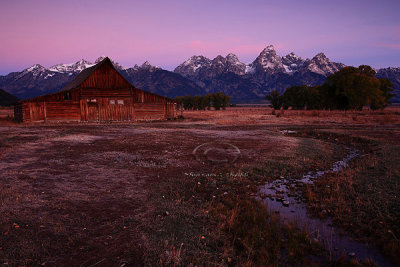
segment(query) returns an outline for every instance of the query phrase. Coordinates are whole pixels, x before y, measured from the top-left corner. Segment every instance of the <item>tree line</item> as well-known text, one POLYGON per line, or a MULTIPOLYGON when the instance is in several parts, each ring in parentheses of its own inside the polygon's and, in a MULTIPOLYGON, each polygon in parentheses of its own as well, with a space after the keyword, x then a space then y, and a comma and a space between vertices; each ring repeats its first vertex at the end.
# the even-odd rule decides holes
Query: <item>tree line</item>
POLYGON ((229 104, 231 97, 221 92, 217 93, 207 94, 203 96, 191 96, 189 95, 176 97, 175 99, 178 103, 178 109, 182 108, 186 110, 210 110, 212 106, 216 110, 225 109, 229 104))
POLYGON ((270 106, 276 109, 284 108, 301 109, 339 109, 343 110, 352 109, 360 110, 365 106, 369 106, 372 110, 383 109, 392 103, 390 99, 396 95, 391 93, 393 92, 393 84, 387 79, 383 78, 379 79, 375 76, 376 73, 370 66, 364 65, 357 67, 346 67, 328 77, 322 85, 312 86, 303 85, 290 87, 282 94, 274 90, 269 93, 265 98, 270 101, 270 106))

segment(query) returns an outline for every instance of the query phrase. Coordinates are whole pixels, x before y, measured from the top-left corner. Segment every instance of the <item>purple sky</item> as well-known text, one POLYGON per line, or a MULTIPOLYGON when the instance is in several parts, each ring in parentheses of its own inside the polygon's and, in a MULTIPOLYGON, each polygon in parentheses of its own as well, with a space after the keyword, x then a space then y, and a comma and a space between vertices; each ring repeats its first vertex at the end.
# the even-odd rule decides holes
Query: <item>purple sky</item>
POLYGON ((368 64, 376 68, 392 66, 400 67, 400 1, 396 0, 346 0, 301 0, 246 0, 174 0, 170 1, 162 0, 119 1, 87 0, 71 1, 43 0, 2 0, 0 4, 0 74, 4 75, 12 71, 19 71, 36 63, 48 67, 60 63, 71 63, 83 58, 93 62, 99 55, 106 55, 128 68, 148 60, 153 64, 170 70, 191 56, 200 54, 212 58, 220 54, 224 56, 230 52, 237 54, 241 61, 247 63, 255 59, 264 47, 270 44, 274 45, 279 55, 285 55, 291 51, 304 58, 310 58, 319 52, 324 52, 331 60, 351 65, 368 64))

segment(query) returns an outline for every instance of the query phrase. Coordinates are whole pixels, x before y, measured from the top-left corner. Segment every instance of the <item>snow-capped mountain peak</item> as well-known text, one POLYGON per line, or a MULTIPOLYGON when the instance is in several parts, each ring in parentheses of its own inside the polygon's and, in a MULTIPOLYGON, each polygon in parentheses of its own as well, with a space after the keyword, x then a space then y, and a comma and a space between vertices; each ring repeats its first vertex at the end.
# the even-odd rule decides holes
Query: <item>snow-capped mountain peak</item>
POLYGON ((70 71, 72 68, 70 67, 74 64, 58 64, 56 65, 55 65, 49 68, 50 71, 57 72, 62 72, 62 73, 70 71))
POLYGON ((183 63, 183 65, 188 66, 194 66, 198 68, 202 66, 207 66, 211 65, 211 60, 206 57, 199 55, 197 56, 193 56, 191 57, 183 63))
POLYGON ((229 53, 226 57, 227 62, 231 63, 232 64, 238 65, 239 64, 245 64, 241 62, 240 62, 237 56, 238 55, 232 54, 234 53, 229 53))
POLYGON ((143 68, 148 68, 152 66, 148 61, 146 61, 140 66, 143 68))
MULTIPOLYGON (((90 62, 84 59, 82 59, 74 63, 64 64, 58 64, 53 66, 48 69, 50 71, 64 73, 68 73, 71 75, 76 72, 80 72, 85 69, 91 67, 100 62, 106 58, 106 56, 101 56, 96 59, 95 63, 90 62)), ((124 70, 125 68, 120 65, 119 63, 112 61, 112 62, 114 66, 115 67, 120 70, 124 70)))
POLYGON ((65 64, 61 64, 55 65, 49 68, 50 71, 64 73, 69 73, 78 72, 82 71, 82 70, 92 66, 96 64, 94 64, 92 63, 83 59, 82 59, 75 63, 65 64))
POLYGON ((262 53, 268 53, 272 52, 276 53, 275 50, 274 46, 272 45, 268 45, 267 47, 263 49, 262 53))
POLYGON ((226 68, 228 72, 232 72, 240 75, 245 74, 246 68, 246 64, 243 63, 239 61, 238 57, 234 54, 230 53, 226 56, 226 68))
POLYGON ((32 74, 34 78, 35 78, 40 75, 44 73, 47 69, 41 65, 39 64, 34 64, 34 65, 24 70, 18 75, 17 74, 16 79, 18 79, 28 74, 32 74))
POLYGON ((28 68, 23 71, 29 71, 27 72, 36 71, 45 71, 46 69, 46 68, 39 64, 35 64, 29 68, 28 68))
POLYGON ((121 65, 117 62, 114 62, 112 61, 113 64, 116 69, 121 70, 125 70, 126 68, 121 65))
POLYGON ((76 71, 82 71, 82 70, 93 66, 94 64, 90 62, 83 59, 81 59, 81 60, 72 65, 72 66, 75 72, 76 71))
POLYGON ((238 57, 236 57, 238 56, 232 53, 229 53, 226 57, 226 59, 230 59, 235 61, 239 61, 238 57))
POLYGON ((328 59, 324 53, 319 53, 310 60, 312 61, 317 61, 323 63, 321 62, 325 63, 330 62, 329 57, 328 59))
MULTIPOLYGON (((151 65, 149 62, 150 61, 145 61, 142 65, 138 66, 140 65, 135 64, 133 68, 129 68, 129 69, 122 68, 122 70, 131 71, 133 71, 146 70, 151 72, 156 70, 161 69, 160 67, 151 65)), ((117 63, 114 63, 114 67, 116 64, 120 65, 117 63)), ((119 68, 117 67, 116 67, 117 69, 119 68)))
POLYGON ((103 56, 98 57, 95 61, 96 64, 104 60, 107 56, 101 55, 103 56))
POLYGON ((283 58, 285 58, 295 60, 299 59, 300 57, 295 54, 292 52, 290 53, 283 58))
POLYGON ((225 72, 232 72, 240 75, 245 74, 246 65, 244 63, 240 62, 238 58, 235 54, 230 53, 225 57, 218 55, 212 60, 206 57, 200 55, 198 56, 193 56, 178 66, 174 71, 186 77, 194 78, 202 75, 202 73, 208 73, 209 77, 215 76, 225 72))
MULTIPOLYGON (((119 63, 112 60, 111 61, 112 63, 116 69, 121 70, 125 70, 126 68, 119 64, 119 63)), ((106 58, 108 57, 103 55, 99 57, 95 60, 95 64, 99 63, 105 59, 106 58)))
POLYGON ((269 45, 264 49, 263 50, 253 63, 252 62, 250 67, 256 69, 254 70, 258 70, 270 73, 280 72, 284 72, 285 70, 284 66, 283 66, 281 57, 277 55, 273 45, 269 45))
POLYGON ((292 52, 291 53, 283 57, 282 58, 282 62, 287 73, 291 73, 297 71, 305 65, 307 61, 296 55, 292 52))
POLYGON ((210 68, 212 64, 212 61, 206 57, 199 55, 198 56, 194 55, 181 64, 175 68, 174 72, 180 73, 184 76, 188 77, 192 77, 196 76, 199 72, 201 70, 210 68))
POLYGON ((219 55, 212 60, 212 64, 214 64, 225 65, 226 61, 226 60, 223 56, 219 55))
POLYGON ((273 45, 269 45, 262 50, 257 58, 251 64, 245 64, 239 61, 238 57, 234 53, 229 53, 225 58, 219 55, 212 60, 209 59, 203 56, 193 56, 178 66, 174 71, 186 77, 194 80, 201 79, 201 77, 207 78, 214 77, 220 74, 229 72, 241 75, 251 76, 254 75, 260 78, 274 74, 283 73, 291 75, 297 72, 313 72, 325 76, 325 77, 344 67, 344 65, 340 63, 336 63, 332 62, 322 53, 317 54, 313 59, 304 59, 292 52, 282 57, 277 54, 273 45))
POLYGON ((336 63, 332 62, 326 57, 324 53, 320 53, 318 54, 312 58, 307 67, 307 69, 311 71, 312 72, 327 76, 336 72, 345 66, 344 64, 340 63, 336 63))

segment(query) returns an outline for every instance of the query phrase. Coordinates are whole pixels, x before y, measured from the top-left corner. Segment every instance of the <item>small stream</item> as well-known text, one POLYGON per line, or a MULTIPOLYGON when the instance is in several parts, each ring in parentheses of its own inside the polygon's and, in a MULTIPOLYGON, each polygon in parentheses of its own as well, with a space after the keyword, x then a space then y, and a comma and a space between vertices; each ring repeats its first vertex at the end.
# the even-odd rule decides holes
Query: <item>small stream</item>
MULTIPOLYGON (((260 189, 258 193, 258 197, 262 202, 266 203, 271 212, 279 214, 282 222, 293 222, 297 224, 299 228, 304 229, 311 233, 312 238, 316 238, 331 254, 333 258, 344 256, 361 260, 371 259, 379 266, 393 266, 388 259, 383 256, 377 249, 372 246, 368 246, 361 242, 355 240, 348 236, 344 231, 333 225, 332 219, 329 218, 323 219, 312 217, 307 213, 307 204, 303 201, 300 187, 306 184, 312 184, 314 180, 320 178, 327 173, 333 173, 338 172, 347 167, 351 160, 360 155, 360 151, 353 148, 346 148, 348 151, 346 156, 342 160, 336 161, 329 170, 309 172, 300 179, 296 179, 284 177, 265 184, 260 189)), ((323 209, 322 213, 327 213, 323 209)))

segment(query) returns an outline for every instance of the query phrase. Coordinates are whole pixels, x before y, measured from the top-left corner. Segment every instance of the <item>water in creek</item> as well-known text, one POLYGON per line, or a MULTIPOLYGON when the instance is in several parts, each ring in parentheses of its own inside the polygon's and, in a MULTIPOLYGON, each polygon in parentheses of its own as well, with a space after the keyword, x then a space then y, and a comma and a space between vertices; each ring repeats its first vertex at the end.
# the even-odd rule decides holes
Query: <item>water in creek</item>
POLYGON ((298 227, 305 229, 331 252, 332 256, 336 258, 342 255, 351 258, 355 258, 360 260, 371 259, 380 266, 394 266, 375 248, 364 244, 351 238, 342 230, 334 226, 332 220, 328 218, 326 219, 313 218, 307 212, 306 203, 302 201, 301 193, 298 188, 304 184, 312 184, 314 180, 320 178, 327 173, 338 172, 347 167, 350 161, 359 155, 359 150, 348 148, 348 153, 342 160, 335 162, 329 170, 312 172, 303 175, 302 179, 282 178, 268 183, 261 187, 258 195, 260 200, 267 204, 271 212, 279 214, 283 222, 293 222, 297 223, 298 227))

